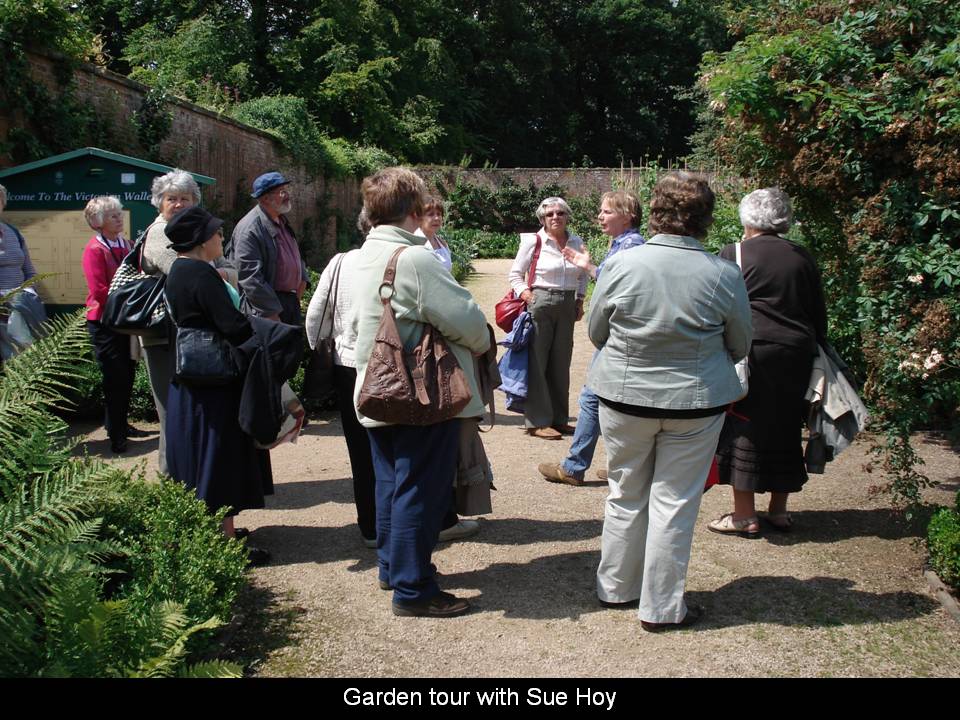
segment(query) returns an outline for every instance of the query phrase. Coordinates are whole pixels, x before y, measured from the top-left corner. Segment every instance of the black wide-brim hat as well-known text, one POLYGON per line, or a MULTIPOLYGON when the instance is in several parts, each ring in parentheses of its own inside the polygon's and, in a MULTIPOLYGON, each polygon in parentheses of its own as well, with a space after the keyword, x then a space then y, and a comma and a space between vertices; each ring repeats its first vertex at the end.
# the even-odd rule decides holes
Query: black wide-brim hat
POLYGON ((223 225, 224 221, 198 206, 192 206, 177 213, 165 226, 164 231, 170 241, 169 247, 178 252, 184 252, 202 244, 212 237, 223 225))

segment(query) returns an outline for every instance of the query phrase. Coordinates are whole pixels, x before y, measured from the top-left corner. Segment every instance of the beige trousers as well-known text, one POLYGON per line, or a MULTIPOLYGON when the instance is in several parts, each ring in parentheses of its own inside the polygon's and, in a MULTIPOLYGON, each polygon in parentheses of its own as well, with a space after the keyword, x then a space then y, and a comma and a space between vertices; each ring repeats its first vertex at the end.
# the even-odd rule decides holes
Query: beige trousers
POLYGON ((600 402, 599 417, 608 459, 609 486, 601 544, 601 559, 597 574, 597 592, 601 600, 620 603, 640 599, 639 618, 648 622, 679 623, 687 613, 684 597, 685 578, 691 550, 693 532, 706 480, 724 418, 723 413, 699 419, 664 419, 635 417, 611 409, 600 402))

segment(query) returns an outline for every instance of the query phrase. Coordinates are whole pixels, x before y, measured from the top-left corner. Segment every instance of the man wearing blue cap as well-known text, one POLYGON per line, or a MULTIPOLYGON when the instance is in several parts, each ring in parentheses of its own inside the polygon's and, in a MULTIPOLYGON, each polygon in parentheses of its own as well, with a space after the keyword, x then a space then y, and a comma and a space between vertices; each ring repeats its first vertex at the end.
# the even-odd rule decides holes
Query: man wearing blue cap
POLYGON ((288 181, 280 172, 268 172, 254 179, 252 196, 258 203, 237 224, 231 236, 231 257, 238 270, 242 307, 245 312, 294 325, 301 325, 300 299, 306 287, 308 278, 306 267, 301 257, 295 236, 286 216, 292 209, 288 181))

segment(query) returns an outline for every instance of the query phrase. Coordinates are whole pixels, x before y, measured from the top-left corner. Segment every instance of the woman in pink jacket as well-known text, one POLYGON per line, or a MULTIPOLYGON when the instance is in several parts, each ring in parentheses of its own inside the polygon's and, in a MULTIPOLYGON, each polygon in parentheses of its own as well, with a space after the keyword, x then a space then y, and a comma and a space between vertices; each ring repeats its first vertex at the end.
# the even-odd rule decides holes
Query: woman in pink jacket
POLYGON ((126 451, 128 437, 132 431, 138 434, 142 432, 129 427, 127 420, 136 366, 131 354, 131 337, 113 332, 102 325, 100 321, 111 281, 121 262, 131 249, 127 240, 122 237, 123 223, 122 205, 116 196, 100 196, 90 200, 84 211, 85 218, 95 233, 83 251, 82 265, 88 288, 86 303, 87 328, 91 338, 96 358, 102 373, 106 412, 105 424, 113 452, 118 454, 126 451))

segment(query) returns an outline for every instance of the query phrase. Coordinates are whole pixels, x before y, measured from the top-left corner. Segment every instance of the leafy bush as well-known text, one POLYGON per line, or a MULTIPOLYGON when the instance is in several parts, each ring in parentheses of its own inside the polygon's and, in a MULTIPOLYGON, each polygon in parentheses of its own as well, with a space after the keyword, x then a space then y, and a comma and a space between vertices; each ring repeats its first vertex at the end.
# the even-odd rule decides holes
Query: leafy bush
POLYGON ((147 483, 141 480, 126 483, 104 509, 104 535, 127 548, 126 558, 112 569, 124 573, 117 577, 118 583, 111 596, 127 600, 134 609, 146 610, 158 601, 172 601, 180 605, 190 622, 201 622, 212 616, 229 621, 231 607, 242 584, 246 561, 246 553, 243 545, 224 536, 220 528, 227 509, 211 515, 203 502, 197 500, 194 493, 176 481, 166 480, 156 483, 147 483))
POLYGON ((453 250, 454 246, 468 248, 475 253, 474 257, 483 259, 492 258, 510 258, 515 257, 519 246, 519 234, 513 234, 497 233, 473 229, 444 229, 443 234, 453 250))
POLYGON ((767 184, 778 184, 794 197, 801 234, 822 264, 832 332, 854 356, 865 372, 864 394, 886 439, 878 448, 895 502, 919 503, 926 478, 915 469, 922 462, 909 443, 912 430, 933 427, 957 428, 960 423, 960 296, 960 95, 956 67, 960 44, 960 6, 935 0, 882 0, 871 3, 832 0, 812 5, 769 1, 746 5, 730 22, 744 37, 729 53, 705 55, 703 79, 717 123, 712 150, 721 160, 767 184))
POLYGON ((930 564, 933 569, 945 583, 960 591, 960 493, 957 493, 955 508, 942 508, 934 514, 928 526, 927 539, 927 544, 930 557, 930 564))
POLYGON ((310 113, 305 99, 294 96, 263 96, 235 106, 231 115, 238 120, 266 131, 278 137, 294 162, 303 166, 314 175, 324 175, 339 177, 368 175, 385 166, 397 163, 394 157, 375 147, 360 147, 340 138, 332 139, 321 130, 310 113))
POLYGON ((182 597, 188 602, 209 598, 215 611, 226 614, 243 566, 222 570, 238 552, 224 538, 209 535, 217 520, 206 515, 204 505, 181 490, 178 502, 165 501, 167 490, 150 490, 123 471, 73 453, 76 442, 64 440, 65 424, 51 411, 65 404, 64 393, 86 364, 81 358, 89 344, 81 311, 72 316, 54 318, 48 325, 50 332, 5 364, 0 375, 0 443, 6 449, 0 459, 0 638, 0 676, 155 676, 188 673, 203 675, 237 675, 240 669, 217 662, 187 668, 188 641, 193 635, 221 624, 197 607, 193 617, 162 595, 182 597), (115 525, 104 535, 102 517, 107 508, 124 505, 127 492, 130 498, 150 497, 126 515, 128 525, 115 525), (189 532, 182 527, 173 539, 168 523, 152 520, 171 516, 195 524, 189 532), (126 588, 130 598, 110 599, 109 592, 120 568, 128 571, 118 586, 126 588), (192 574, 194 565, 213 572, 214 592, 192 574), (207 559, 216 542, 229 544, 215 561, 207 559), (199 541, 192 533, 207 532, 199 541))
MULTIPOLYGON (((94 358, 92 347, 88 343, 80 352, 80 361, 74 369, 75 376, 69 389, 64 392, 66 403, 65 407, 58 409, 58 413, 69 418, 102 419, 104 412, 103 380, 101 371, 94 358)), ((156 422, 158 418, 145 361, 137 362, 128 419, 156 422)))

